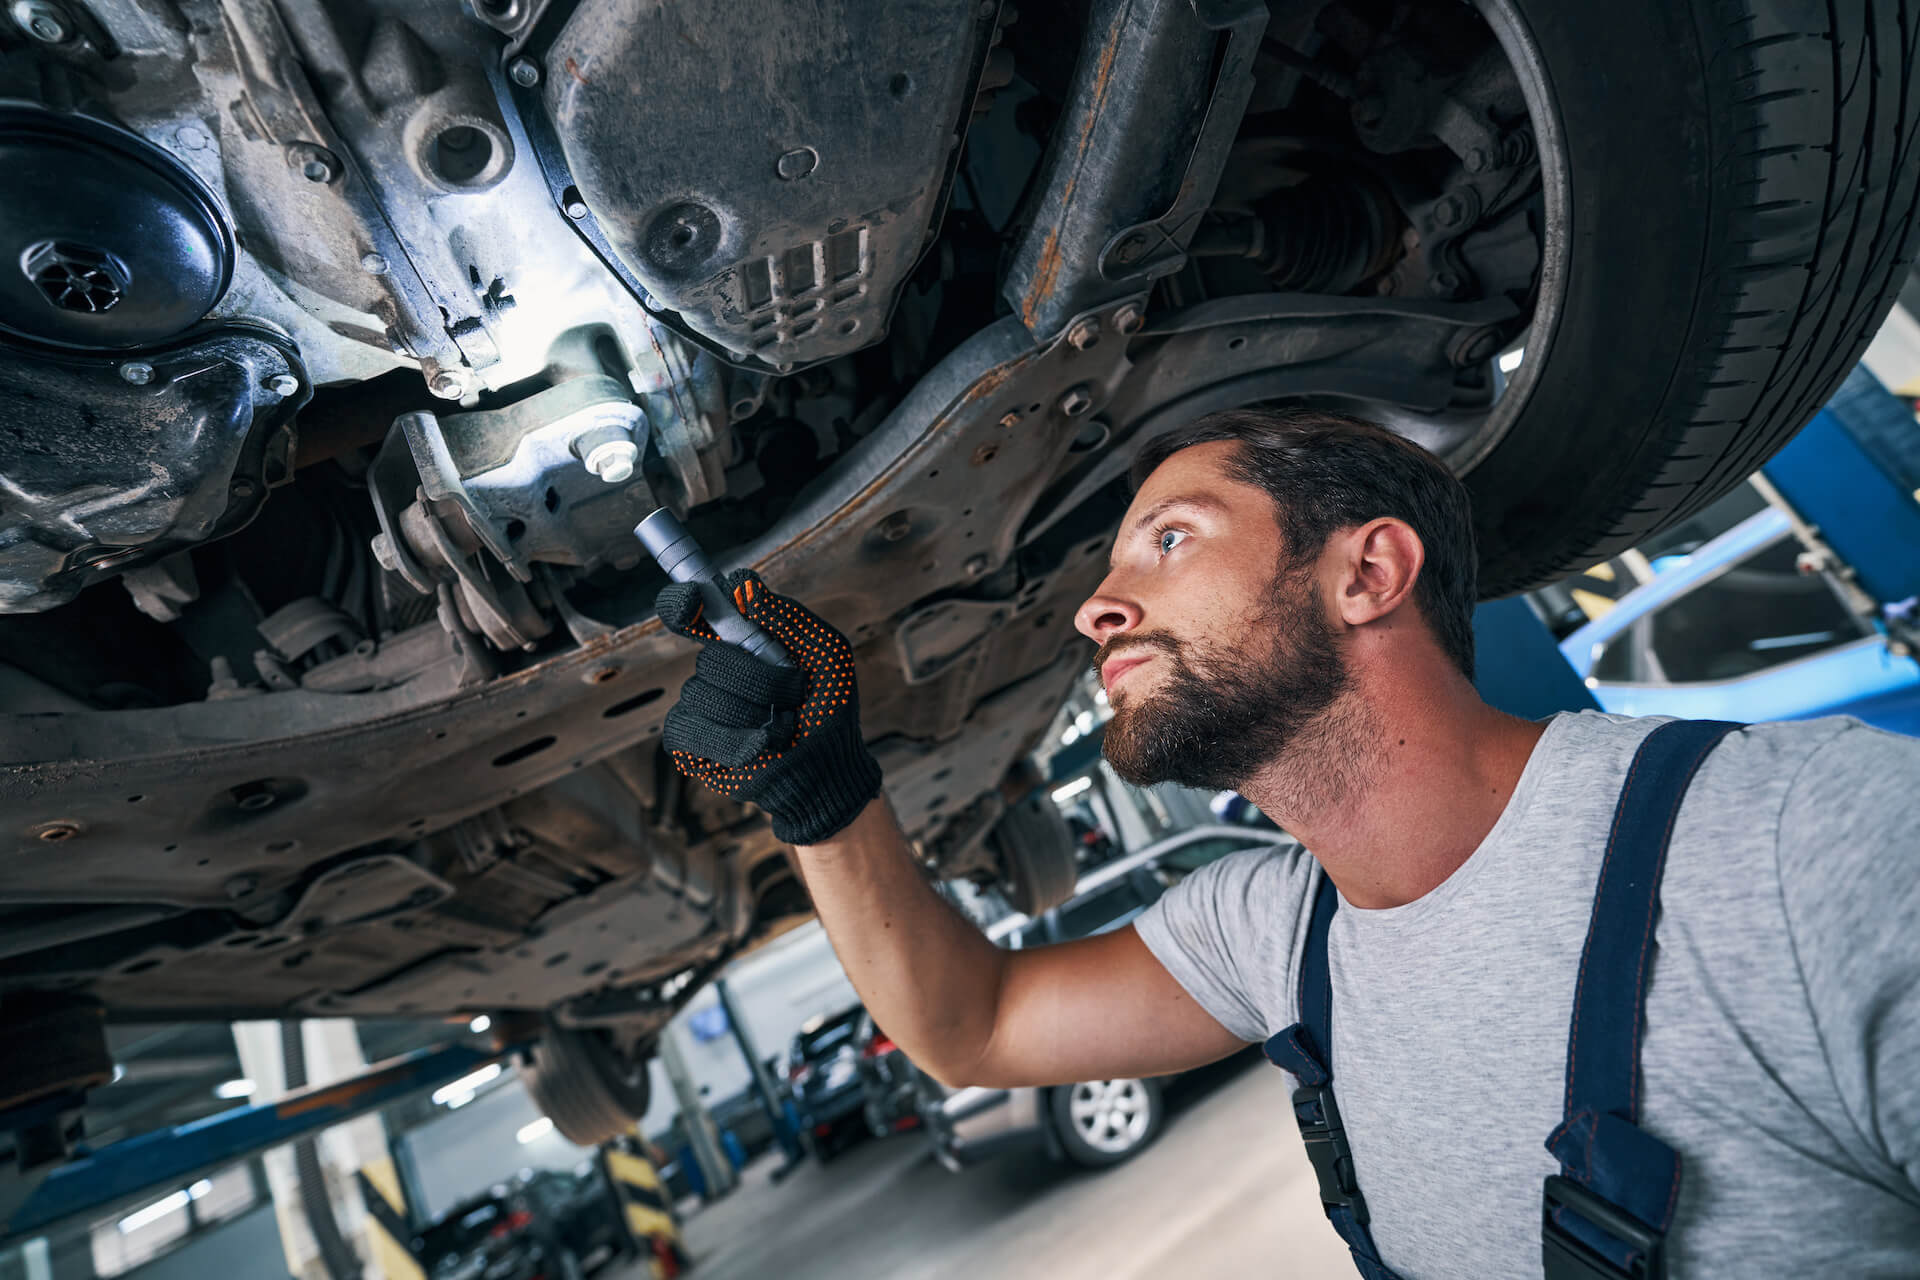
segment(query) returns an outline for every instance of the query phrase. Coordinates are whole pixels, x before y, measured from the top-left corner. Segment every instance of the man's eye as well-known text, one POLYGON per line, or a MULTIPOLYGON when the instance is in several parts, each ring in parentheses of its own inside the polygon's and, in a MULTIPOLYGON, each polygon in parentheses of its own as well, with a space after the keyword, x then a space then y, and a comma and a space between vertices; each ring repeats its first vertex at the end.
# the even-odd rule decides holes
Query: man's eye
POLYGON ((1179 541, 1189 536, 1186 530, 1169 528, 1162 531, 1159 536, 1159 551, 1163 556, 1179 545, 1179 541))

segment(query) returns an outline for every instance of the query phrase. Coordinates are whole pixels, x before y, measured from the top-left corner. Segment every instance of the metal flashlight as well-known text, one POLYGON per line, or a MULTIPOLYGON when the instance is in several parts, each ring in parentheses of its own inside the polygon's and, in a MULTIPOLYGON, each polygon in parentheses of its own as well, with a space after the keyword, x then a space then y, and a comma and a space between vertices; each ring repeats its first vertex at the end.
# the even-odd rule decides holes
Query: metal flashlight
POLYGON ((647 517, 634 530, 636 537, 672 580, 698 586, 704 603, 702 618, 723 641, 745 650, 771 664, 788 668, 795 666, 788 652, 770 635, 738 612, 728 591, 702 547, 667 508, 660 508, 647 517))

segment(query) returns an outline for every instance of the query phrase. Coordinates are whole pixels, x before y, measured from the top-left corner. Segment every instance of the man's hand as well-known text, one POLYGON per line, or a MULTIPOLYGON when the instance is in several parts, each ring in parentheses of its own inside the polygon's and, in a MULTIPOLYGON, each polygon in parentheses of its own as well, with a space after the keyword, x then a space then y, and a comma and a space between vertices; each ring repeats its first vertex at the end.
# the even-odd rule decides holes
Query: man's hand
POLYGON ((774 835, 787 844, 817 844, 845 828, 878 793, 882 772, 862 741, 852 651, 844 637, 802 606, 772 592, 750 571, 737 571, 725 580, 740 613, 778 639, 795 661, 794 668, 779 668, 720 640, 701 618, 702 601, 696 585, 675 583, 660 591, 657 609, 667 628, 703 643, 693 676, 664 722, 663 744, 680 771, 728 795, 757 805, 771 816, 774 835))

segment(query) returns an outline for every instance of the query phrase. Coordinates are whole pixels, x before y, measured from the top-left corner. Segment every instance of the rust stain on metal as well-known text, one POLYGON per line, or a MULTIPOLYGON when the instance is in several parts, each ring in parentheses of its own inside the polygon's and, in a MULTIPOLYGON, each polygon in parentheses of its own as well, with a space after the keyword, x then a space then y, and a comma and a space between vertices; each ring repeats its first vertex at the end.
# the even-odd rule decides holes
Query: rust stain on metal
MULTIPOLYGON (((1093 81, 1093 103, 1081 126, 1070 176, 1063 191, 1061 205, 1063 210, 1069 206, 1096 127, 1106 103, 1122 27, 1117 24, 1107 34, 1095 70, 1093 81)), ((1035 267, 1033 281, 1022 300, 1021 313, 1023 322, 1031 329, 1035 323, 1039 308, 1053 292, 1062 266, 1058 228, 1053 226, 1046 232, 1035 267)))
POLYGON ((574 57, 570 56, 564 60, 563 66, 566 72, 579 84, 583 87, 589 86, 589 82, 580 71, 577 61, 574 57))
POLYGON ((351 1103, 355 1099, 376 1090, 388 1082, 378 1075, 364 1076, 292 1095, 276 1104, 276 1114, 282 1119, 290 1118, 326 1107, 351 1103))

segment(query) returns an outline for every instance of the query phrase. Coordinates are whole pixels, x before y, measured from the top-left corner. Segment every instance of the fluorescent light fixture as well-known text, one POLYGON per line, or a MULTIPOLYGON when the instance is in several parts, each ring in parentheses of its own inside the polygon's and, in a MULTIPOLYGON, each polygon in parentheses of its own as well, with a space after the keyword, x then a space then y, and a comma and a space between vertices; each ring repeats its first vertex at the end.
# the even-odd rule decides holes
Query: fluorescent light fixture
POLYGON ((1061 745, 1070 745, 1081 737, 1082 733, 1076 725, 1069 723, 1060 736, 1061 745))
POLYGON ((432 1103, 456 1107, 470 1101, 477 1090, 501 1075, 503 1066, 495 1062, 436 1090, 431 1096, 432 1103), (453 1102, 454 1098, 460 1098, 460 1102, 453 1102))
POLYGON ((125 1077, 126 1073, 125 1065, 117 1062, 114 1065, 110 1083, 116 1083, 125 1077))
POLYGON ((550 1117, 543 1116, 518 1129, 516 1136, 517 1142, 522 1145, 531 1143, 551 1133, 555 1125, 550 1117))
POLYGON ((1082 735, 1090 733, 1095 726, 1095 719, 1091 710, 1082 710, 1075 718, 1074 725, 1082 735))
POLYGON ((248 1097, 255 1093, 258 1085, 252 1080, 245 1077, 222 1082, 214 1087, 213 1091, 216 1097, 224 1099, 234 1099, 248 1097))
POLYGON ((1524 360, 1525 353, 1524 348, 1519 348, 1502 354, 1498 358, 1498 367, 1504 373, 1511 373, 1520 367, 1524 360))
POLYGON ((1056 803, 1063 803, 1091 789, 1092 785, 1092 778, 1083 776, 1072 781, 1052 791, 1051 796, 1056 803))
POLYGON ((191 1198, 196 1200, 204 1196, 212 1190, 212 1182, 207 1179, 202 1179, 192 1184, 188 1189, 188 1193, 191 1198))
POLYGON ((487 1014, 475 1016, 469 1023, 469 1031, 476 1034, 484 1033, 491 1028, 491 1019, 487 1014))
POLYGON ((188 1189, 181 1189, 119 1220, 117 1228, 121 1234, 129 1234, 158 1221, 185 1208, 193 1197, 188 1189))

